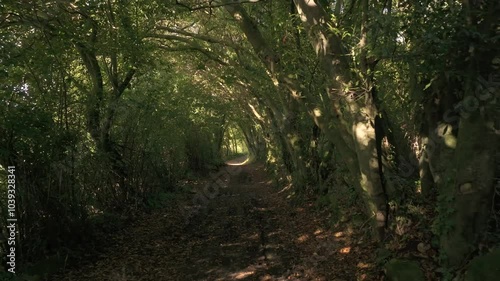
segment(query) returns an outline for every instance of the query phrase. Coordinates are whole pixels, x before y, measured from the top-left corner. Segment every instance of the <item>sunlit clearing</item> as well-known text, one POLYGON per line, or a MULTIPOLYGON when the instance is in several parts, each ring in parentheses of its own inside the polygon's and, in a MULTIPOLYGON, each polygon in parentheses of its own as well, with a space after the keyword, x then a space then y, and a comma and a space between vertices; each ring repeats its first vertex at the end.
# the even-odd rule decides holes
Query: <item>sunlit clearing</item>
POLYGON ((242 157, 232 160, 226 162, 227 165, 234 166, 239 166, 247 164, 249 162, 249 158, 250 157, 246 156, 244 158, 242 157))
POLYGON ((220 149, 223 159, 229 160, 249 154, 248 147, 246 141, 245 136, 239 125, 234 123, 229 123, 224 131, 223 141, 222 141, 220 149))
POLYGON ((345 247, 339 250, 339 252, 343 254, 349 254, 351 250, 351 247, 345 247))

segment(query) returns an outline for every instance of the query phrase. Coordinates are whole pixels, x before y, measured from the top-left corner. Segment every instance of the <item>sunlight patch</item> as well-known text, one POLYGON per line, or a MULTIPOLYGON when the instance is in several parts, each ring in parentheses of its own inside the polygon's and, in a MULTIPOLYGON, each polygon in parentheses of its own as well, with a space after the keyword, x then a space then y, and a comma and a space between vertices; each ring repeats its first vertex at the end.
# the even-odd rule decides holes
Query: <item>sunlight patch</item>
POLYGON ((249 157, 247 156, 243 159, 239 158, 234 160, 228 161, 226 163, 227 165, 232 166, 239 166, 247 164, 249 161, 249 157))
POLYGON ((258 237, 260 237, 258 233, 255 233, 250 236, 248 236, 248 239, 252 240, 256 240, 260 238, 258 237))
POLYGON ((245 270, 247 271, 243 271, 236 273, 232 274, 231 277, 236 278, 234 279, 240 280, 252 275, 255 274, 255 270, 245 270))
POLYGON ((283 232, 281 231, 275 231, 270 233, 266 236, 268 237, 277 236, 275 235, 279 235, 283 232))
POLYGON ((282 193, 290 189, 292 186, 293 185, 289 184, 287 185, 283 188, 283 189, 278 192, 278 194, 282 193))
POLYGON ((368 263, 359 262, 357 265, 358 268, 362 268, 363 269, 372 267, 372 264, 368 263))
POLYGON ((221 247, 229 247, 238 246, 242 246, 246 244, 242 242, 240 243, 228 243, 220 244, 221 247))
POLYGON ((297 242, 300 243, 302 243, 308 240, 309 239, 309 235, 308 234, 304 234, 297 238, 297 242))
POLYGON ((314 235, 318 235, 323 233, 323 230, 321 229, 317 229, 314 233, 314 235))
POLYGON ((334 235, 334 237, 338 238, 344 236, 344 233, 342 232, 336 232, 334 235))
POLYGON ((369 142, 374 139, 374 131, 373 129, 368 127, 365 123, 361 122, 358 122, 358 123, 354 125, 355 136, 358 143, 363 146, 368 146, 369 142))
POLYGON ((339 251, 340 253, 345 254, 349 254, 351 250, 351 247, 343 247, 345 248, 341 248, 339 251))

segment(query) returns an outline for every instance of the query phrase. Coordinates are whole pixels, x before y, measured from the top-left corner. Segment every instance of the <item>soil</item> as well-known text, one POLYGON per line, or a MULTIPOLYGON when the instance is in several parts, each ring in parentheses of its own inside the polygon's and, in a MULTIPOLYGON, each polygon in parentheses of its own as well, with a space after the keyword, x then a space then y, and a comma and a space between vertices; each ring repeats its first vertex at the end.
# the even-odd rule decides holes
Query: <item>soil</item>
MULTIPOLYGON (((231 166, 231 171, 215 175, 218 186, 204 189, 206 195, 203 200, 191 200, 182 206, 171 206, 145 216, 113 237, 113 245, 92 262, 64 272, 51 280, 74 281, 94 280, 99 281, 152 280, 260 280, 328 280, 341 281, 364 280, 380 280, 380 274, 374 265, 374 251, 371 244, 346 225, 339 224, 331 230, 326 227, 325 215, 317 211, 312 203, 291 204, 289 198, 291 192, 284 187, 277 187, 266 173, 262 164, 254 163, 246 165, 231 166)), ((233 161, 228 164, 234 164, 242 161, 233 161)))

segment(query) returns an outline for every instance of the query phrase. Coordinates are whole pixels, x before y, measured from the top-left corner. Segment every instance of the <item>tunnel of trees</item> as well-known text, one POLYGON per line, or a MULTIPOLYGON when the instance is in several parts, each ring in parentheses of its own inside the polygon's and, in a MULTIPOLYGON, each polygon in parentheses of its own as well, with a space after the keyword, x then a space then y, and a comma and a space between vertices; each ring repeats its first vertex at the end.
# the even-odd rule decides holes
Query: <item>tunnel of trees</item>
MULTIPOLYGON (((416 1, 322 0, 227 0, 213 1, 99 0, 5 1, 0 2, 0 205, 2 253, 7 253, 8 183, 9 167, 15 166, 16 212, 19 221, 17 259, 20 267, 95 239, 100 228, 156 206, 159 197, 179 192, 179 182, 187 178, 208 175, 227 160, 245 154, 263 163, 278 185, 290 185, 297 196, 313 196, 340 218, 355 209, 368 221, 370 238, 381 244, 401 238, 400 231, 412 223, 420 238, 430 240, 443 280, 451 280, 474 257, 486 254, 500 242, 500 141, 500 51, 499 0, 420 0, 416 1)), ((4 267, 7 261, 6 254, 1 254, 4 267)))

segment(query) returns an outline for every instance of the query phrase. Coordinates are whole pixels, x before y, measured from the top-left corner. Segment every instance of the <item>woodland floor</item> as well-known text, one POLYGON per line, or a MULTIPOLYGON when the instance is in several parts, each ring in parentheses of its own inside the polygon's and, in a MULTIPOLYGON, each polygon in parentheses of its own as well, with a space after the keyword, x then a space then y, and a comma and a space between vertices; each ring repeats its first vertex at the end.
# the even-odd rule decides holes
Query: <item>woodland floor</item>
POLYGON ((373 245, 363 240, 361 235, 341 224, 332 229, 326 226, 324 216, 316 211, 312 203, 291 204, 287 198, 288 190, 276 188, 260 163, 240 166, 241 170, 233 175, 215 198, 208 200, 207 206, 198 212, 187 222, 178 206, 162 209, 143 217, 113 237, 113 245, 92 261, 53 277, 54 281, 73 281, 94 280, 99 281, 180 280, 184 281, 211 280, 325 280, 331 281, 380 280, 380 273, 372 263, 375 257, 373 245))

